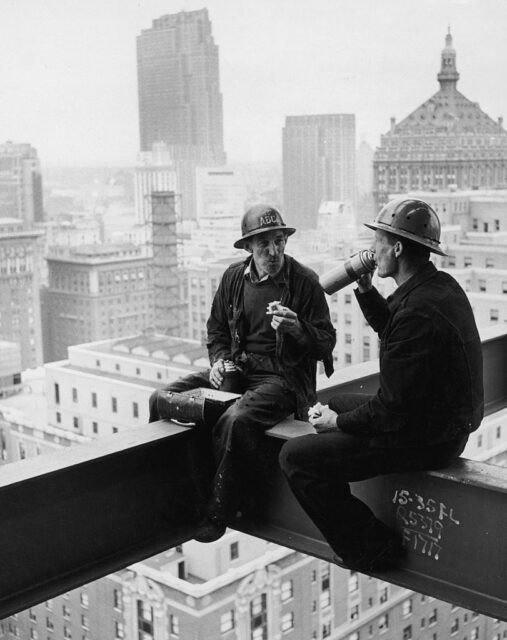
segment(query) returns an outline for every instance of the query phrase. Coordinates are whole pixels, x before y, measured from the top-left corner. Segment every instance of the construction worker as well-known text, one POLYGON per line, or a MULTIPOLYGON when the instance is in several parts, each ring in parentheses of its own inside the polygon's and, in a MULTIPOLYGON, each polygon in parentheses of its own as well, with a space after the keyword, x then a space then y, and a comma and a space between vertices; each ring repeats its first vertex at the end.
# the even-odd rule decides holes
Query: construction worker
MULTIPOLYGON (((214 298, 207 326, 207 344, 211 368, 184 378, 170 385, 165 391, 179 392, 198 387, 212 387, 220 389, 227 369, 236 369, 244 392, 240 399, 227 409, 212 427, 212 445, 214 457, 214 472, 211 494, 206 504, 196 539, 205 542, 216 540, 244 506, 247 491, 241 469, 250 464, 263 462, 256 459, 256 446, 264 431, 292 413, 306 417, 309 406, 315 402, 316 366, 318 360, 323 360, 328 376, 332 371, 332 350, 335 344, 335 331, 330 320, 328 306, 316 273, 285 253, 287 240, 296 230, 286 226, 279 212, 271 206, 255 205, 244 214, 241 225, 242 235, 233 245, 237 248, 243 248, 249 253, 248 257, 226 269, 214 298)), ((150 421, 172 416, 166 393, 162 390, 154 392, 150 400, 150 421)))
POLYGON ((393 277, 399 288, 385 300, 372 285, 371 274, 363 275, 358 281, 356 296, 364 316, 380 338, 380 387, 375 395, 337 395, 326 405, 317 404, 309 410, 309 419, 318 435, 297 437, 285 443, 280 455, 280 463, 294 493, 335 552, 337 562, 358 570, 371 571, 391 568, 401 562, 403 549, 399 535, 377 519, 367 505, 351 494, 349 483, 386 473, 442 468, 461 454, 471 432, 479 427, 483 414, 482 353, 477 328, 467 296, 452 276, 437 269, 429 259, 431 252, 445 256, 440 247, 440 223, 434 210, 422 200, 404 198, 389 202, 368 227, 375 230, 374 250, 379 278, 393 277))

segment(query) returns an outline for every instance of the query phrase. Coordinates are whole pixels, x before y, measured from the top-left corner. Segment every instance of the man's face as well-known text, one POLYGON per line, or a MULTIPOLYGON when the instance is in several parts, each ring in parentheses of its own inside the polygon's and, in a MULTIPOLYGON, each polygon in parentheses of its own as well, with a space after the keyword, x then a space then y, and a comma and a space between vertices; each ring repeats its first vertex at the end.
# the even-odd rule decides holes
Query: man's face
POLYGON ((283 231, 278 230, 276 231, 267 231, 252 237, 247 244, 247 248, 252 254, 257 273, 260 279, 267 274, 272 277, 276 276, 282 268, 284 259, 284 254, 286 243, 286 237, 283 231))
POLYGON ((375 232, 375 238, 373 248, 375 254, 377 265, 377 270, 378 276, 383 278, 388 277, 393 277, 397 274, 399 265, 396 255, 396 249, 397 241, 395 240, 383 231, 377 229, 375 232))

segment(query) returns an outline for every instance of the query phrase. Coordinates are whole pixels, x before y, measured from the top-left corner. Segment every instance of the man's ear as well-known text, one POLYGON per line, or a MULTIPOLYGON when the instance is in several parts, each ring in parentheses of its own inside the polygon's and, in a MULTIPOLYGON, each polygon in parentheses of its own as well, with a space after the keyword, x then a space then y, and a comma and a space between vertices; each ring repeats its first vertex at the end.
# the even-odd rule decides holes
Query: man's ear
POLYGON ((402 255, 404 247, 401 241, 396 241, 396 243, 394 245, 394 253, 396 258, 398 258, 402 255))

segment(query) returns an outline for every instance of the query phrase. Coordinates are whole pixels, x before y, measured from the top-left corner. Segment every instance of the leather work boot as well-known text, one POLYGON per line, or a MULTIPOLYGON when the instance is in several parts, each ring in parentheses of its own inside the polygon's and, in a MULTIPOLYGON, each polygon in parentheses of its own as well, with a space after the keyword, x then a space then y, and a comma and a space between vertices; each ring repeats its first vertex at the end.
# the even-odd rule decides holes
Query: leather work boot
POLYGON ((221 538, 226 533, 226 526, 223 522, 206 515, 197 526, 197 534, 193 537, 197 542, 208 543, 213 542, 221 538))
POLYGON ((363 572, 380 572, 394 569, 400 567, 406 557, 406 551, 401 542, 401 538, 393 531, 390 536, 383 540, 379 540, 378 544, 353 552, 345 552, 334 555, 333 561, 343 567, 363 572))

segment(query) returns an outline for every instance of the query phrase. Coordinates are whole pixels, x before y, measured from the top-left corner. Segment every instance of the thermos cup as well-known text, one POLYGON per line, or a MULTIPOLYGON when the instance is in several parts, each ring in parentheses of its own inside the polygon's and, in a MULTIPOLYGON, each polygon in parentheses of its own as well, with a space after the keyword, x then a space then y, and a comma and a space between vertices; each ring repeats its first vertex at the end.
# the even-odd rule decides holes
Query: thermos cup
POLYGON ((322 275, 319 279, 321 285, 325 292, 330 295, 358 279, 364 274, 373 271, 376 265, 374 252, 365 249, 360 251, 347 260, 322 275))

